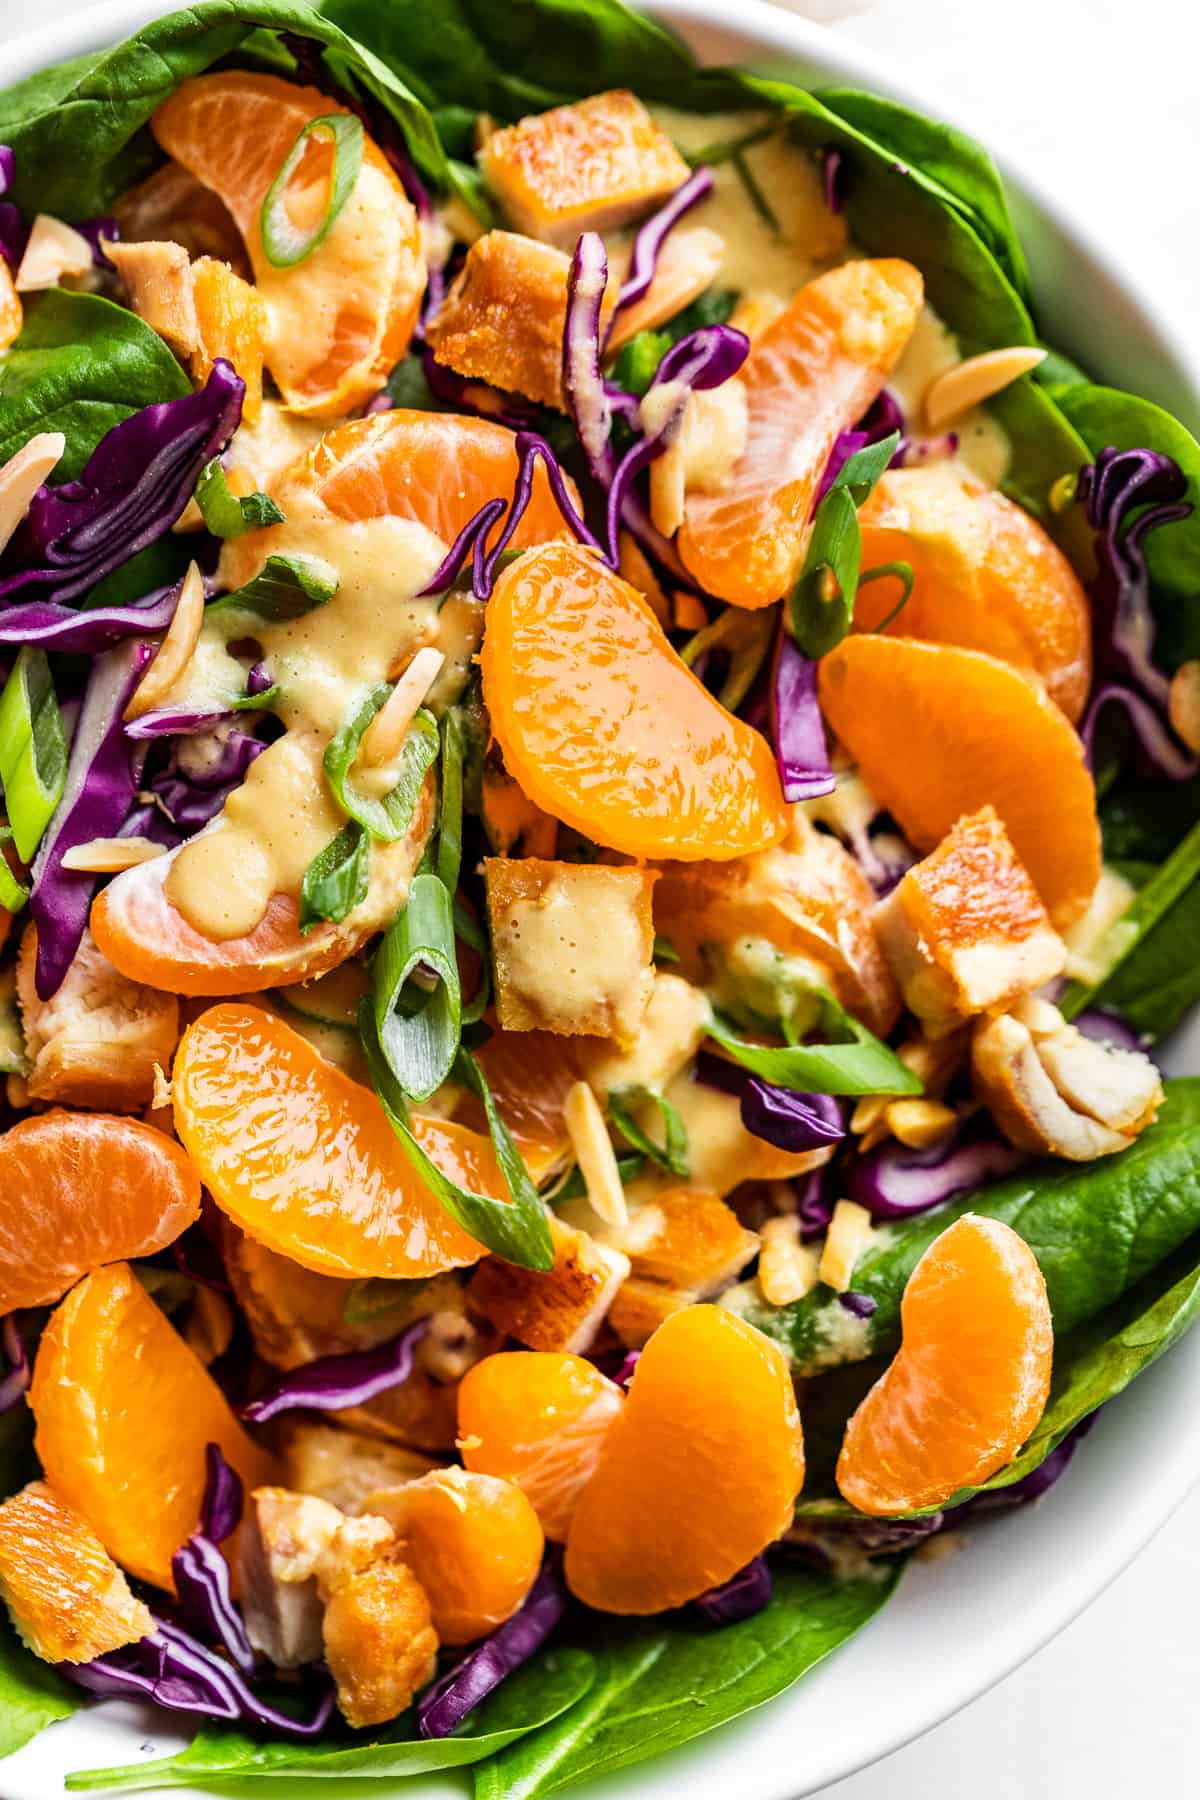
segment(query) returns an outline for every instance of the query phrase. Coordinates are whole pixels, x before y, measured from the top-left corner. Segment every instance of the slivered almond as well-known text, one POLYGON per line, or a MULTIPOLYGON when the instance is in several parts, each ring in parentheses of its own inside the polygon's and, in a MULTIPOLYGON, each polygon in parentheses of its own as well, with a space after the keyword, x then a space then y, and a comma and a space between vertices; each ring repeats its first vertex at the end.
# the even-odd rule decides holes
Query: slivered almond
POLYGON ((65 435, 60 432, 37 433, 0 468, 0 551, 5 547, 24 518, 34 496, 61 459, 66 447, 65 435))
POLYGON ((1192 660, 1182 664, 1172 678, 1169 692, 1168 709, 1170 724, 1182 741, 1191 751, 1200 753, 1200 660, 1192 660))
POLYGON ((758 1272, 759 1285, 768 1305, 785 1306, 799 1300, 815 1286, 818 1279, 818 1258, 815 1248, 800 1242, 798 1219, 794 1216, 781 1216, 766 1220, 760 1231, 761 1242, 758 1272))
POLYGON ((165 854, 165 847, 146 838, 132 836, 123 838, 97 838, 68 849, 62 856, 61 867, 73 871, 98 874, 119 872, 165 854))
POLYGON ((872 1236, 872 1217, 864 1206, 842 1199, 835 1207, 821 1253, 818 1271, 820 1281, 842 1293, 850 1288, 854 1270, 872 1236))
POLYGON ((591 1088, 585 1081, 573 1083, 563 1103, 563 1116, 593 1211, 609 1225, 623 1227, 628 1224, 628 1209, 615 1154, 599 1105, 591 1088))
POLYGON ((38 214, 34 220, 15 280, 18 293, 54 289, 64 276, 78 276, 91 271, 94 265, 91 247, 84 236, 62 220, 47 214, 38 214))
POLYGON ((934 379, 924 393, 923 408, 926 422, 931 430, 940 430, 971 408, 994 396, 1044 360, 1047 351, 1035 346, 1013 346, 970 357, 948 369, 934 379))
POLYGON ((895 1100, 887 1106, 885 1116, 892 1135, 909 1148, 922 1149, 943 1141, 955 1130, 959 1117, 953 1108, 937 1100, 918 1098, 895 1100))
POLYGON ((379 767, 392 762, 399 753, 407 733, 421 705, 441 670, 445 659, 443 652, 430 645, 417 652, 397 682, 388 700, 369 726, 360 743, 357 761, 361 767, 379 767))
POLYGON ((153 660, 125 709, 124 720, 130 721, 162 704, 190 662, 198 641, 203 620, 205 600, 202 578, 197 564, 192 561, 183 580, 177 605, 168 630, 153 660))

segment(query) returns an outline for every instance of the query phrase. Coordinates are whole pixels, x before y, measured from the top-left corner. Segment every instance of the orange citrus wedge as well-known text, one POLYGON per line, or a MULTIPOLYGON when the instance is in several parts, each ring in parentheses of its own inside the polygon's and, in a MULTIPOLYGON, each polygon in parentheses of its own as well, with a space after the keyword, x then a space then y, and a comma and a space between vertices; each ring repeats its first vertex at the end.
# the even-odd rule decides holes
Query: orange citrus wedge
POLYGON ((729 860, 779 841, 787 824, 774 757, 764 737, 726 711, 679 659, 646 599, 579 544, 563 542, 536 549, 503 571, 488 604, 481 661, 485 699, 506 767, 534 803, 595 842, 636 857, 729 860))

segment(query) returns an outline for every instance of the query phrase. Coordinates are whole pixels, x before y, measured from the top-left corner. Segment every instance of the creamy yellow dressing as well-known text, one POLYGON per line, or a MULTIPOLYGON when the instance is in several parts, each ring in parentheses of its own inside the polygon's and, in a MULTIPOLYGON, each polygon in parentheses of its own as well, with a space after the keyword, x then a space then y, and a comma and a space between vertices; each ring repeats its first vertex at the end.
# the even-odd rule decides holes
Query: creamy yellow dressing
MULTIPOLYGON (((913 435, 924 433, 923 396, 937 376, 963 359, 956 338, 927 303, 919 316, 915 330, 887 385, 899 401, 913 435)), ((972 475, 989 487, 998 487, 1007 473, 1011 453, 1007 435, 996 419, 983 407, 974 407, 954 421, 952 428, 959 438, 956 455, 936 465, 972 475)))
POLYGON ((654 975, 646 961, 642 930, 634 907, 611 881, 573 878, 592 871, 572 871, 570 877, 555 876, 535 898, 512 900, 497 936, 497 954, 504 962, 506 979, 551 1030, 577 1029, 580 1018, 610 1015, 617 1040, 628 1041, 637 1035, 654 975))

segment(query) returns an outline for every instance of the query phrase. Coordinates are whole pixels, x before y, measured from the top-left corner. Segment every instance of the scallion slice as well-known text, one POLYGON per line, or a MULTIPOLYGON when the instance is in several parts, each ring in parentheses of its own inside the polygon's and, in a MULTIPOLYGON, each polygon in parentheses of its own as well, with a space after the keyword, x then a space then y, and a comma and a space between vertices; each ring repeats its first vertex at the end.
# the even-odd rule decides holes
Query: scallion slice
POLYGON ((354 187, 362 163, 364 140, 362 124, 355 115, 338 113, 314 118, 302 129, 270 187, 261 207, 260 228, 264 254, 274 268, 288 268, 298 265, 314 253, 326 239, 354 187), (331 142, 333 159, 325 208, 315 227, 307 230, 299 229, 288 212, 288 187, 306 152, 309 137, 326 137, 331 142))
POLYGON ((449 1076, 459 1046, 461 997, 455 947, 453 905, 450 893, 436 874, 418 874, 412 879, 406 905, 384 935, 373 963, 373 1000, 376 1034, 385 1060, 406 1098, 422 1101, 431 1097, 449 1076))
POLYGON ((689 1142, 687 1129, 678 1111, 662 1094, 643 1086, 636 1086, 610 1095, 608 1110, 610 1121, 625 1141, 635 1150, 670 1172, 682 1178, 689 1177, 689 1142), (664 1137, 661 1145, 655 1142, 633 1115, 633 1108, 644 1103, 653 1103, 662 1118, 664 1137))
POLYGON ((424 778, 438 757, 440 740, 437 725, 429 711, 419 710, 410 727, 394 767, 396 779, 391 789, 379 797, 369 793, 352 778, 360 743, 370 723, 389 698, 393 685, 385 682, 373 687, 328 745, 324 757, 324 769, 332 790, 343 811, 381 841, 398 841, 408 834, 424 778))
POLYGON ((305 872, 300 890, 299 929, 304 936, 322 921, 342 922, 366 896, 369 883, 371 845, 370 836, 357 821, 351 820, 312 861, 305 872))
MULTIPOLYGON (((0 906, 13 915, 21 909, 29 898, 29 889, 18 881, 0 847, 0 906)), ((0 846, 12 841, 13 833, 9 826, 0 826, 0 846)), ((5 1072, 1 1067, 0 1072, 5 1072)))
POLYGON ((13 838, 22 861, 30 864, 64 790, 67 764, 67 746, 46 652, 29 644, 22 647, 0 698, 0 771, 13 838))

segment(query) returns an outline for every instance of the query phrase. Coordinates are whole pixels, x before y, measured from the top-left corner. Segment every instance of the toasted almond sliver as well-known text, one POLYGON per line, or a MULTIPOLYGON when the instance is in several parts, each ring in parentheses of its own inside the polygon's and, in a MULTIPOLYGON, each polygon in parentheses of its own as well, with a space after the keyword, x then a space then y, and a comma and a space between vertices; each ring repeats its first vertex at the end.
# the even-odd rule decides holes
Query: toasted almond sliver
POLYGON ((1171 680, 1168 705, 1170 725, 1190 751, 1200 753, 1200 660, 1191 660, 1182 664, 1171 680))
POLYGON ((196 648, 203 620, 205 600, 202 578, 197 563, 191 562, 183 581, 178 602, 169 628, 153 660, 125 709, 124 719, 129 722, 163 703, 186 668, 196 648))
POLYGON ((966 411, 998 393, 1044 360, 1046 351, 1036 346, 1014 346, 991 351, 966 359, 937 376, 924 393, 923 408, 926 422, 931 430, 941 430, 966 411))
POLYGON ((599 1105, 591 1088, 585 1081, 578 1081, 568 1091, 563 1106, 563 1116, 593 1210, 609 1225, 622 1227, 628 1224, 628 1209, 615 1154, 599 1105))
POLYGON ((431 645, 417 652, 397 682, 392 693, 363 736, 356 759, 360 767, 376 767, 388 764, 398 755, 415 716, 443 666, 445 654, 431 645))
POLYGON ((164 846, 142 837, 131 836, 123 838, 97 838, 68 849, 62 856, 61 866, 66 869, 79 872, 103 874, 119 872, 153 859, 166 853, 164 846))
POLYGON ((17 292, 42 291, 56 287, 64 276, 77 276, 89 272, 94 266, 91 246, 84 236, 62 220, 47 214, 38 214, 34 219, 24 253, 15 278, 17 292))
POLYGON ((922 1149, 943 1141, 953 1132, 958 1123, 958 1116, 954 1109, 937 1100, 922 1098, 895 1100, 888 1105, 885 1116, 892 1135, 909 1148, 922 1149))
POLYGON ((769 1219, 762 1226, 758 1275, 759 1285, 768 1304, 775 1306, 789 1305, 802 1298, 815 1286, 818 1278, 818 1257, 815 1249, 799 1241, 799 1220, 794 1216, 781 1216, 769 1219))
POLYGON ((6 546, 24 517, 36 492, 60 461, 66 446, 65 435, 59 431, 36 434, 0 468, 0 551, 6 546))
POLYGON ((819 1263, 819 1279, 840 1293, 850 1288, 854 1270, 872 1236, 872 1217, 865 1207, 844 1199, 838 1201, 831 1219, 819 1263))

